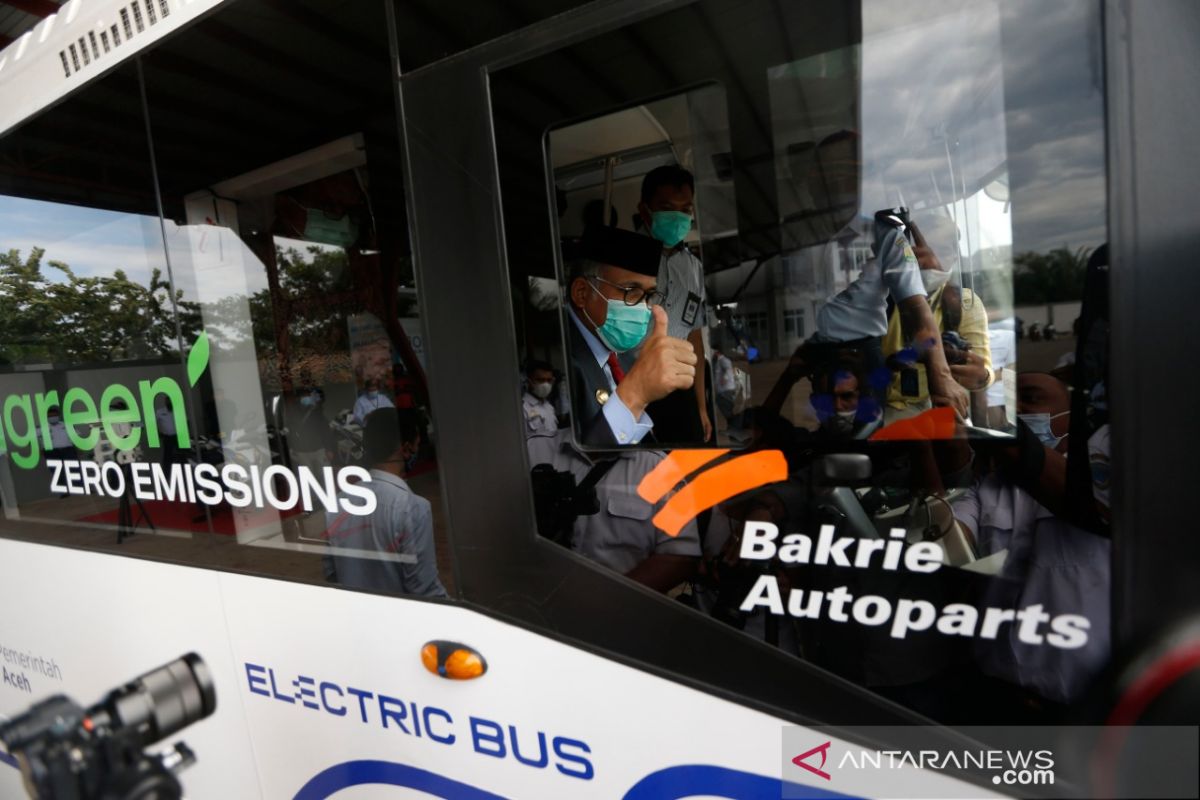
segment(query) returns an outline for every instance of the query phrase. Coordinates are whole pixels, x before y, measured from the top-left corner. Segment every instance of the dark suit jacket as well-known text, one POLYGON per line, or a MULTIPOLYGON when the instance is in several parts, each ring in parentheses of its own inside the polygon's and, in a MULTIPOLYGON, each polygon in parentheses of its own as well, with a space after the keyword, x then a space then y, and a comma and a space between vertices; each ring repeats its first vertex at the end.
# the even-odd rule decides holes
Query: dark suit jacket
MULTIPOLYGON (((597 362, 588 344, 573 321, 568 319, 567 324, 568 339, 570 347, 571 391, 571 411, 578 439, 584 446, 616 448, 620 446, 603 413, 603 409, 596 397, 597 390, 609 391, 609 381, 603 369, 597 362)), ((630 353, 618 354, 618 361, 626 372, 632 368, 635 359, 630 353)))

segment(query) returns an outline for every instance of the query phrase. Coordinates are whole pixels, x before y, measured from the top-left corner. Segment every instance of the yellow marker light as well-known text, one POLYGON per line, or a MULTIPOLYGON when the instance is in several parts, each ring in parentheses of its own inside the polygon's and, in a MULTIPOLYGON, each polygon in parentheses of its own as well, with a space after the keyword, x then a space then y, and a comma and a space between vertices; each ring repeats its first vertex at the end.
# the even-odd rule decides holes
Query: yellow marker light
POLYGON ((429 641, 422 647, 421 654, 422 662, 427 670, 440 677, 456 680, 468 680, 480 677, 487 672, 487 663, 483 656, 471 647, 455 642, 441 640, 429 641))

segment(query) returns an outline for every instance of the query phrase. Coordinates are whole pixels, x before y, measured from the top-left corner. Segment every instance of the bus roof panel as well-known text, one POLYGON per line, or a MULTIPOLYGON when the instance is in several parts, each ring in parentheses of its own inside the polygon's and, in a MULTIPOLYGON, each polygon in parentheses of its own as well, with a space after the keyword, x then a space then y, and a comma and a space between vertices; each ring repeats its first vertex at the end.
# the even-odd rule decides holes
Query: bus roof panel
POLYGON ((71 0, 0 51, 0 121, 0 136, 102 75, 135 54, 221 4, 223 0, 71 0))

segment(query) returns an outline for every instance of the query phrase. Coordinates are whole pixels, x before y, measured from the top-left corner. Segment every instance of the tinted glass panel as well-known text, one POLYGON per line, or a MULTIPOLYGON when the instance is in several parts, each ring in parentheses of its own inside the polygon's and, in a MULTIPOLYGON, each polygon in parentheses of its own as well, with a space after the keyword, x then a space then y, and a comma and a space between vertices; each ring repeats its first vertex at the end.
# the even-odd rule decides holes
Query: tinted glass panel
POLYGON ((56 526, 11 526, 20 535, 375 591, 439 598, 453 591, 426 385, 421 313, 408 245, 385 4, 236 2, 227 6, 4 142, 13 154, 0 207, 7 240, 3 285, 6 418, 5 507, 12 519, 54 521, 56 526), (47 464, 33 457, 44 444, 47 464))
POLYGON ((183 362, 153 181, 136 69, 129 65, 45 115, 33 120, 0 141, 4 164, 0 171, 0 393, 4 398, 3 426, 0 432, 0 494, 3 498, 5 534, 73 544, 112 543, 127 509, 118 499, 127 477, 115 459, 114 440, 133 448, 144 447, 147 418, 135 396, 122 389, 152 376, 182 379, 183 362), (101 414, 106 406, 122 419, 105 426, 101 414), (90 491, 81 490, 85 473, 90 491))
MULTIPOLYGON (((185 458, 226 468, 272 471, 279 508, 231 516, 237 543, 285 551, 304 576, 353 587, 423 596, 445 596, 450 581, 445 532, 430 500, 438 501, 436 454, 432 441, 417 290, 408 249, 392 77, 383 4, 251 2, 235 4, 172 41, 167 51, 146 57, 146 84, 166 221, 166 241, 180 298, 185 339, 204 330, 210 354, 207 370, 195 387, 198 421, 207 436, 201 449, 185 458), (313 502, 287 503, 294 491, 313 502)), ((225 508, 206 509, 211 525, 220 524, 225 508)))
POLYGON ((1032 5, 978 2, 799 7, 699 2, 494 73, 491 85, 508 260, 517 301, 518 340, 527 363, 524 415, 540 535, 599 565, 683 601, 701 614, 939 719, 1049 719, 1073 709, 1109 659, 1108 411, 1102 83, 1093 53, 1100 43, 1096 3, 1068 3, 1048 22, 1032 5), (694 383, 684 390, 696 416, 711 415, 689 442, 659 431, 678 422, 676 413, 655 414, 647 393, 639 362, 670 370, 687 360, 677 345, 672 363, 651 331, 628 348, 620 340, 695 278, 704 307, 695 346, 688 331, 666 331, 700 357, 694 383), (703 90, 722 97, 711 147, 689 146, 682 113, 703 90), (660 208, 653 205, 655 167, 676 169, 660 208), (664 208, 691 217, 670 237, 655 215, 664 208), (610 412, 615 397, 636 427, 623 429, 610 412), (670 269, 672 257, 686 258, 693 271, 670 269))

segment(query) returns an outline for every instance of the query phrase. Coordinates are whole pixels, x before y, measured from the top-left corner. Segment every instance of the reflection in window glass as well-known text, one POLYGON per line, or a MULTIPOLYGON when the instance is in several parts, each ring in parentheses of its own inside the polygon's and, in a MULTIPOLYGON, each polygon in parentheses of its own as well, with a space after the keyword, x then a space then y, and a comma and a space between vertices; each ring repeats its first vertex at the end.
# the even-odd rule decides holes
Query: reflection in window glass
POLYGON ((0 396, 4 397, 0 429, 0 496, 3 500, 5 533, 22 533, 16 521, 43 523, 25 534, 45 530, 57 540, 77 544, 95 541, 101 528, 107 541, 147 527, 139 509, 119 489, 128 482, 130 460, 156 458, 161 447, 151 396, 185 383, 179 324, 195 333, 194 318, 178 314, 156 207, 135 71, 124 67, 51 116, 33 120, 0 142, 5 167, 0 172, 0 396), (81 116, 94 103, 108 109, 106 126, 88 126, 81 116), (90 154, 105 153, 103 163, 90 154))
POLYGON ((713 410, 705 359, 706 293, 701 251, 736 235, 736 204, 728 174, 729 138, 725 93, 718 85, 671 96, 551 131, 547 138, 555 191, 560 203, 559 233, 564 264, 563 287, 567 301, 562 324, 569 342, 570 414, 577 443, 590 447, 637 444, 650 432, 656 444, 701 445, 711 438, 713 410))
MULTIPOLYGON (((510 266, 521 285, 540 286, 554 270, 549 253, 570 270, 572 235, 581 235, 563 166, 586 160, 596 207, 590 224, 632 230, 632 211, 617 204, 615 219, 605 211, 603 186, 631 178, 605 157, 631 147, 620 138, 645 122, 646 97, 685 97, 689 86, 723 86, 729 135, 703 160, 659 149, 654 156, 696 172, 695 214, 704 273, 706 390, 714 397, 716 443, 733 449, 656 451, 678 443, 656 438, 657 416, 638 444, 582 452, 561 431, 528 440, 540 533, 611 570, 680 598, 702 614, 942 721, 1043 721, 1070 717, 1110 657, 1108 488, 1103 102, 1093 51, 1099 44, 1098 5, 1082 1, 1059 5, 1050 19, 1034 4, 971 0, 932 3, 809 7, 705 0, 499 72, 490 79, 496 120, 496 141, 510 266), (662 561, 650 581, 632 560, 611 557, 614 548, 686 558, 694 535, 700 544, 700 562, 662 561), (724 183, 722 224, 710 228, 702 164, 724 183), (569 79, 582 66, 609 79, 601 86, 569 79), (541 132, 550 129, 550 170, 531 174, 545 160, 541 132), (558 190, 558 208, 545 207, 547 177, 558 190)), ((529 307, 517 316, 524 353, 552 367, 529 385, 570 378, 572 359, 607 355, 564 347, 563 329, 531 325, 529 307)), ((603 299, 619 303, 639 280, 635 246, 599 257, 600 267, 633 268, 603 299)), ((553 319, 555 294, 529 292, 538 313, 553 319)), ((597 388, 620 392, 620 378, 597 388)))
MULTIPOLYGON (((814 334, 789 354, 791 367, 772 391, 773 400, 783 396, 793 378, 796 384, 776 410, 791 423, 815 432, 836 419, 812 385, 828 382, 830 370, 854 372, 862 383, 854 424, 858 437, 938 405, 951 405, 975 427, 989 428, 985 399, 973 395, 995 382, 988 329, 989 319, 1011 321, 1011 223, 1006 205, 989 198, 982 188, 1007 179, 999 14, 995 7, 931 5, 912 9, 900 25, 870 4, 864 5, 863 42, 768 69, 785 271, 789 277, 783 317, 798 310, 813 314, 814 334), (915 71, 909 68, 936 41, 939 57, 915 71), (941 348, 922 346, 931 336, 941 339, 941 348), (819 103, 822 114, 804 113, 819 103), (900 225, 903 239, 890 231, 900 225)), ((769 341, 766 362, 785 354, 769 341)), ((1012 418, 1011 402, 1002 397, 1003 419, 1012 418)))
MULTIPOLYGON (((64 168, 58 185, 13 179, 30 199, 0 198, 0 231, 8 239, 0 298, 15 311, 4 315, 2 351, 19 391, 49 398, 45 436, 65 462, 66 491, 12 459, 18 484, 3 493, 23 518, 59 521, 46 537, 128 552, 381 592, 440 598, 452 591, 424 369, 422 326, 406 232, 392 81, 382 4, 345 9, 328 2, 305 2, 305 13, 254 1, 234 4, 166 42, 142 65, 159 185, 150 182, 146 122, 134 100, 130 111, 133 146, 117 152, 139 166, 127 176, 146 179, 132 200, 133 181, 104 184, 83 181, 114 157, 100 143, 84 156, 47 134, 44 146, 83 161, 64 168), (217 50, 219 66, 199 71, 185 65, 210 61, 217 50), (57 492, 70 495, 62 503, 30 504, 57 492), (221 33, 232 26, 245 35, 233 43, 221 33)), ((27 439, 25 426, 6 427, 10 445, 27 439)), ((70 101, 50 114, 68 117, 76 111, 70 101)), ((95 90, 110 94, 118 83, 106 78, 95 90)), ((134 75, 129 98, 141 95, 134 75)))

